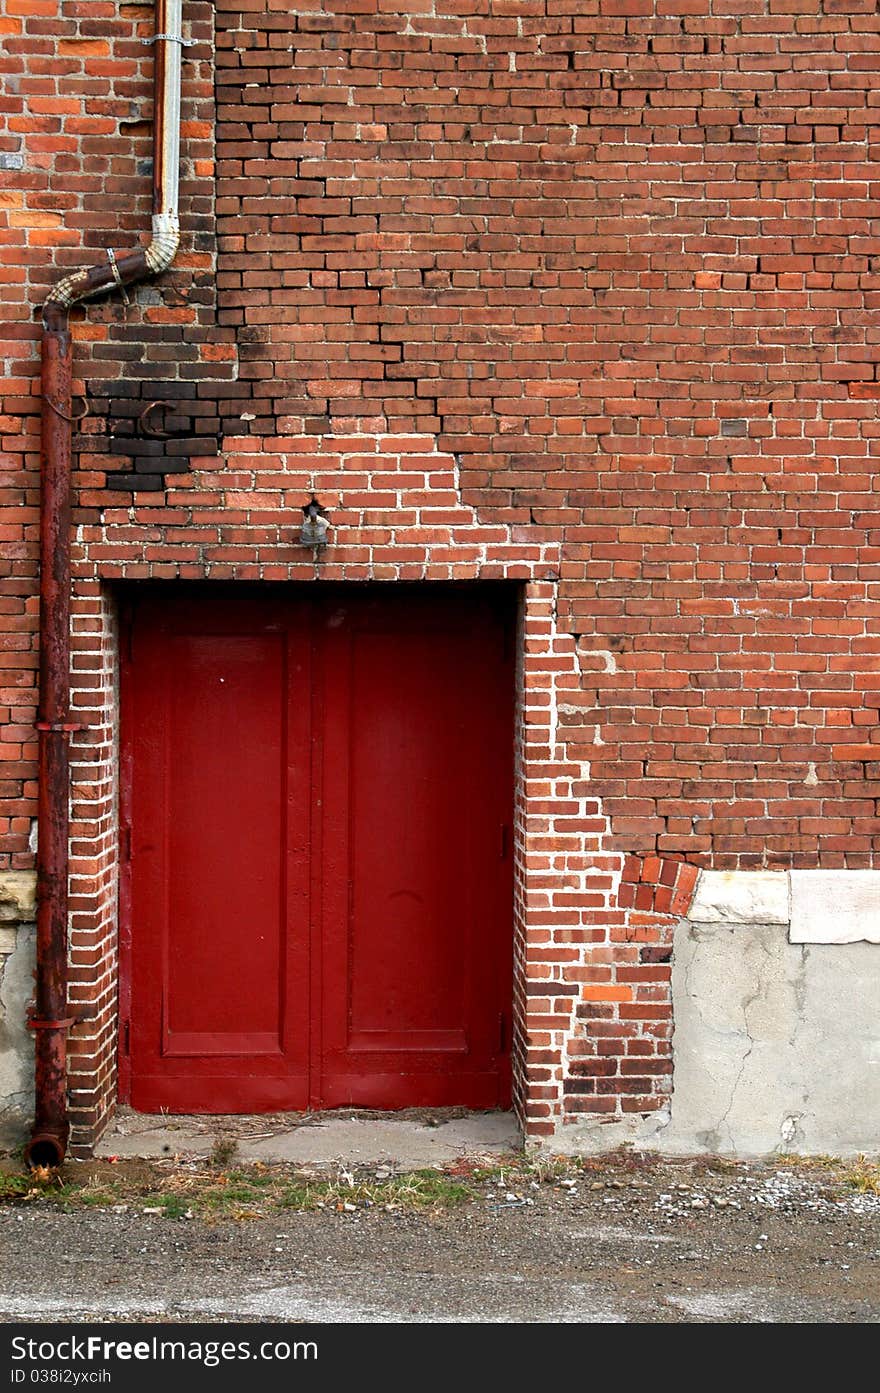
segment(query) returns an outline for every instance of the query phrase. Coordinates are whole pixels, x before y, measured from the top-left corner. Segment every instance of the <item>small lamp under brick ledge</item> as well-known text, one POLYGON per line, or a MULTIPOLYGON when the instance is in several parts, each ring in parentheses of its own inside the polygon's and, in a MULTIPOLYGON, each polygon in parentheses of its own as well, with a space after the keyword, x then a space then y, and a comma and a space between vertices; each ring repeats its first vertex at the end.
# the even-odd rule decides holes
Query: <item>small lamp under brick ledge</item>
POLYGON ((303 545, 315 548, 322 548, 328 546, 328 538, 329 520, 327 510, 321 506, 317 498, 313 495, 309 503, 302 508, 304 518, 299 540, 303 545))

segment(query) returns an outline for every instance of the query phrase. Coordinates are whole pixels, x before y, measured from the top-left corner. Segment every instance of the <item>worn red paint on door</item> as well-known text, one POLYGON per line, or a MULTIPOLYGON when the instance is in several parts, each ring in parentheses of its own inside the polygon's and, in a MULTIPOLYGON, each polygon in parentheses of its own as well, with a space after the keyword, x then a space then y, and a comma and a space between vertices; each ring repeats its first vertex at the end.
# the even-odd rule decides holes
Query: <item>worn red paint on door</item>
POLYGON ((133 602, 123 679, 123 1091, 136 1109, 223 1112, 364 1106, 505 1106, 509 1100, 509 1024, 512 972, 511 844, 513 733, 512 609, 505 587, 327 587, 155 590, 133 602))

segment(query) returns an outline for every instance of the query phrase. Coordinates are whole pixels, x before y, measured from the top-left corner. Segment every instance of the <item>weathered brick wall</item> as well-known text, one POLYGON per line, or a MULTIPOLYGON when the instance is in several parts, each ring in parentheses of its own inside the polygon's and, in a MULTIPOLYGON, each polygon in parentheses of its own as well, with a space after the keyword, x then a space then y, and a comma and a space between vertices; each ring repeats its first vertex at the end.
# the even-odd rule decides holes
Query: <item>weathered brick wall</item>
MULTIPOLYGON (((232 435, 318 434, 360 423, 429 431, 460 457, 464 495, 486 517, 550 531, 566 544, 559 613, 585 652, 582 705, 603 742, 588 753, 619 848, 701 857, 718 865, 870 863, 877 841, 876 469, 877 348, 871 318, 880 265, 873 215, 880 21, 870 0, 735 3, 416 3, 400 15, 369 1, 282 6, 226 0, 217 7, 217 306, 214 302, 210 5, 187 4, 187 20, 200 44, 185 61, 184 249, 173 277, 137 293, 137 305, 95 304, 79 330, 79 362, 92 394, 82 500, 89 515, 106 500, 101 470, 109 465, 116 485, 161 490, 161 479, 232 435), (127 456, 143 408, 155 400, 143 434, 127 456)), ((13 322, 7 352, 6 445, 20 450, 20 414, 35 426, 33 309, 59 268, 135 239, 146 222, 149 142, 150 6, 10 0, 4 5, 4 306, 13 322)), ((6 554, 16 573, 5 606, 26 666, 33 623, 33 475, 10 453, 6 554)), ((16 816, 10 849, 25 852, 28 811, 16 798, 28 773, 30 679, 22 677, 3 744, 16 816)))
MULTIPOLYGON (((136 245, 149 224, 151 180, 152 47, 141 42, 153 33, 153 4, 89 0, 0 0, 0 312, 4 321, 0 391, 0 447, 3 475, 0 539, 0 621, 4 630, 0 695, 0 864, 28 868, 33 860, 28 844, 35 809, 36 601, 38 552, 39 344, 38 310, 50 285, 68 271, 136 245)), ((77 389, 115 397, 111 384, 122 378, 204 375, 203 357, 218 353, 207 337, 214 334, 213 223, 213 7, 202 0, 186 0, 187 30, 199 45, 185 52, 181 199, 184 241, 174 269, 159 285, 138 288, 127 303, 119 297, 97 302, 75 315, 77 389)), ((105 481, 81 454, 77 478, 76 521, 95 516, 94 489, 105 481)), ((83 429, 104 428, 90 415, 83 429)))
MULTIPOLYGON (((656 1106, 668 1090, 668 1008, 669 860, 720 867, 871 865, 878 846, 880 531, 875 523, 880 249, 876 223, 880 22, 873 0, 428 0, 397 7, 380 0, 188 0, 184 93, 183 246, 173 274, 121 301, 99 302, 77 317, 77 364, 89 413, 81 424, 77 503, 79 585, 126 576, 290 576, 297 508, 341 440, 393 437, 405 455, 432 447, 454 463, 459 504, 529 557, 562 552, 552 618, 568 664, 563 700, 551 699, 553 780, 533 793, 546 838, 568 835, 565 788, 588 801, 607 868, 598 877, 566 847, 547 870, 573 876, 545 917, 544 981, 578 984, 577 1000, 548 1013, 533 1116, 656 1106), (622 852, 649 859, 626 875, 619 908, 610 888, 622 852)), ((61 270, 136 241, 148 219, 151 6, 83 0, 4 0, 0 145, 5 337, 3 577, 3 846, 12 867, 27 868, 34 793, 37 427, 35 306, 61 270)), ((416 537, 377 483, 368 519, 355 498, 336 504, 350 578, 445 573, 444 536, 416 537)))
POLYGON ((566 545, 559 610, 584 651, 583 710, 590 712, 590 766, 619 847, 709 857, 715 865, 870 864, 876 841, 877 608, 876 451, 877 349, 870 316, 880 268, 873 212, 880 21, 870 0, 839 3, 601 3, 417 4, 399 14, 365 3, 300 6, 294 22, 279 6, 223 4, 217 53, 219 321, 236 329, 241 380, 250 382, 270 434, 345 428, 352 418, 430 432, 461 458, 463 494, 486 517, 553 531, 566 545))
POLYGON ((880 22, 872 0, 662 4, 649 1, 416 4, 399 13, 364 3, 300 5, 294 22, 284 6, 223 4, 217 54, 219 319, 236 330, 241 374, 280 434, 343 426, 352 417, 430 431, 461 458, 463 494, 486 517, 551 530, 565 541, 560 613, 584 651, 582 709, 590 714, 589 761, 618 847, 711 858, 714 865, 869 864, 877 843, 877 718, 876 401, 880 393, 871 309, 880 284, 880 248, 873 219, 880 22))

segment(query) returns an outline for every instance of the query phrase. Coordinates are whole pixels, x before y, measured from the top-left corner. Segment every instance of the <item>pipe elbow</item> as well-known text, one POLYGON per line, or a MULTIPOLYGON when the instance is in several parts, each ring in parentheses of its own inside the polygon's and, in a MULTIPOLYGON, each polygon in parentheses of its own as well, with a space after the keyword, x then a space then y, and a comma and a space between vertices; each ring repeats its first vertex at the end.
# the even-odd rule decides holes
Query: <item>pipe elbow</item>
POLYGON ((175 214, 159 213, 152 216, 152 235, 150 243, 145 250, 145 258, 150 271, 155 274, 161 273, 171 265, 178 250, 180 239, 179 219, 175 214))
POLYGON ((87 293, 88 287, 88 276, 86 271, 80 270, 70 274, 53 286, 51 293, 44 305, 44 314, 64 312, 87 293))

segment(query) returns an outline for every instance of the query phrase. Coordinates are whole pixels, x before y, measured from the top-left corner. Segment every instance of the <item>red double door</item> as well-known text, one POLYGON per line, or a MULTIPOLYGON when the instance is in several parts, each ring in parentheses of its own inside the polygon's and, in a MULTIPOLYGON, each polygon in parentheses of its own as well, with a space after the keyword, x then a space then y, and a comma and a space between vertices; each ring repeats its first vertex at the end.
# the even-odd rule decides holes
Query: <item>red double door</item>
POLYGON ((508 1044, 512 970, 511 851, 513 732, 512 615, 506 591, 487 587, 317 585, 306 587, 151 589, 133 603, 123 671, 122 1090, 136 1109, 223 1112, 367 1106, 388 1109, 419 1105, 506 1106, 510 1088, 508 1044))

